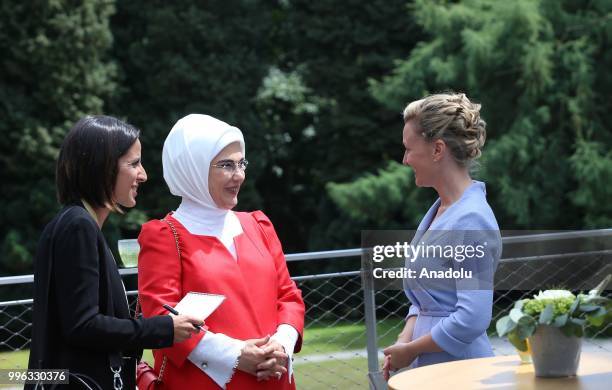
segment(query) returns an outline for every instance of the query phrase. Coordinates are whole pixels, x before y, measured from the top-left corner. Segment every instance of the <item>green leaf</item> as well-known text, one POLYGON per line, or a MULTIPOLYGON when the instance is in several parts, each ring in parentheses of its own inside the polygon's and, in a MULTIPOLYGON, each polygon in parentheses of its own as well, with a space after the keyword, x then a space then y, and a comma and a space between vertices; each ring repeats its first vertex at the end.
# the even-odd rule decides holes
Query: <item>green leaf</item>
POLYGON ((575 318, 570 318, 570 320, 574 325, 579 326, 584 326, 586 324, 586 320, 585 319, 575 318))
POLYGON ((608 314, 606 309, 602 307, 599 307, 597 311, 595 313, 587 315, 586 318, 587 322, 591 325, 595 327, 601 327, 604 323, 605 319, 607 315, 608 314))
POLYGON ((598 310, 601 307, 597 305, 581 304, 578 310, 582 312, 590 312, 598 310))
POLYGON ((555 319, 552 324, 552 326, 558 327, 561 328, 565 326, 569 318, 567 313, 566 313, 555 318, 555 319))
POLYGON ((509 315, 510 319, 514 322, 518 324, 521 320, 523 318, 526 316, 521 310, 522 309, 514 308, 510 311, 509 315))
POLYGON ((532 317, 528 316, 524 316, 517 325, 516 330, 517 335, 520 339, 524 340, 532 335, 535 331, 537 326, 537 322, 532 317))
POLYGON ((517 349, 521 351, 526 352, 528 348, 527 349, 527 344, 525 339, 520 339, 516 333, 511 331, 508 335, 508 339, 513 346, 517 349))
POLYGON ((554 309, 553 304, 549 303, 545 308, 540 314, 539 319, 539 323, 542 324, 547 325, 551 323, 553 319, 554 309))
POLYGON ((496 329, 499 336, 502 337, 507 334, 511 331, 516 328, 517 324, 511 320, 509 316, 504 316, 497 321, 496 325, 496 329))
POLYGON ((598 296, 594 296, 592 297, 588 297, 584 299, 583 304, 590 305, 598 305, 600 306, 608 304, 612 302, 612 299, 611 299, 607 297, 598 296))
POLYGON ((578 307, 580 303, 580 299, 578 298, 576 298, 570 307, 569 312, 568 312, 570 316, 575 312, 578 307))

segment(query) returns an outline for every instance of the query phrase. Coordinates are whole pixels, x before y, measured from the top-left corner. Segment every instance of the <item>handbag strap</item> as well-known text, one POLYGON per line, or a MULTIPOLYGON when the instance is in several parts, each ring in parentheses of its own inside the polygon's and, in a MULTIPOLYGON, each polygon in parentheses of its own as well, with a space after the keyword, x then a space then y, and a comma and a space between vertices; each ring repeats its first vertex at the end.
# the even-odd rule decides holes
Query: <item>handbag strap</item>
MULTIPOLYGON (((182 260, 181 251, 179 243, 179 236, 177 231, 174 225, 171 221, 166 218, 161 219, 161 221, 166 223, 170 228, 172 232, 174 238, 179 260, 182 270, 182 260)), ((163 379, 164 372, 167 364, 167 356, 164 355, 162 361, 159 374, 156 380, 157 383, 162 383, 163 379)), ((135 314, 135 318, 138 318, 141 314, 141 310, 139 298, 137 296, 135 314)))
POLYGON ((166 218, 164 218, 160 221, 162 221, 169 225, 170 228, 173 234, 175 241, 175 243, 179 259, 179 261, 182 261, 181 251, 179 243, 179 236, 175 226, 174 225, 171 221, 166 218))
MULTIPOLYGON (((177 231, 174 225, 171 221, 166 218, 163 218, 162 221, 166 223, 170 228, 174 237, 180 266, 181 266, 181 275, 182 273, 182 260, 181 251, 179 243, 179 236, 177 231)), ((163 356, 162 364, 160 368, 160 372, 158 378, 158 382, 162 382, 163 376, 164 371, 167 363, 167 356, 163 356)))

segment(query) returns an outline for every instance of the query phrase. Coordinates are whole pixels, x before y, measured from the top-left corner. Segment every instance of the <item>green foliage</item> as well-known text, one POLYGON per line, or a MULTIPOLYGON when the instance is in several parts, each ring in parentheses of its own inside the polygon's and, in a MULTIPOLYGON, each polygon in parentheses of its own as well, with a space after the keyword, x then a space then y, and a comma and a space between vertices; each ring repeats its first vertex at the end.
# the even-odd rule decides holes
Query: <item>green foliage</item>
POLYGON ((365 3, 359 0, 349 0, 342 3, 342 12, 337 12, 338 2, 330 0, 316 1, 298 0, 289 2, 283 9, 276 12, 277 28, 275 37, 281 53, 277 55, 272 66, 287 75, 298 75, 304 88, 306 101, 320 107, 316 112, 300 110, 300 98, 289 104, 278 96, 272 100, 258 101, 265 131, 274 134, 278 132, 291 134, 291 142, 283 146, 288 154, 277 151, 269 154, 269 162, 257 185, 264 209, 271 214, 285 245, 296 250, 344 248, 358 245, 361 225, 357 225, 340 212, 325 190, 328 183, 348 181, 385 166, 389 159, 400 160, 402 151, 397 145, 401 136, 396 133, 398 109, 387 110, 372 98, 367 88, 367 78, 376 75, 381 76, 392 68, 394 59, 408 52, 418 41, 420 32, 405 12, 405 0, 375 0, 365 3), (274 176, 266 172, 283 172, 274 176))
POLYGON ((506 228, 522 227, 553 228, 609 227, 612 222, 611 189, 600 184, 609 182, 612 171, 612 125, 609 114, 612 102, 608 97, 612 79, 607 69, 612 67, 609 43, 612 33, 607 22, 612 8, 611 1, 583 2, 553 0, 497 2, 482 0, 469 0, 454 2, 417 0, 411 9, 417 22, 427 34, 427 39, 418 44, 406 59, 398 60, 393 72, 379 80, 372 78, 370 84, 373 95, 386 106, 399 110, 409 101, 420 98, 427 93, 450 89, 462 91, 483 104, 483 116, 488 124, 488 140, 483 154, 482 175, 489 185, 489 197, 501 225, 506 228))
POLYGON ((103 227, 112 248, 117 237, 134 238, 142 221, 162 216, 179 202, 169 194, 161 174, 161 148, 167 132, 177 119, 192 112, 208 113, 238 126, 245 134, 250 161, 249 176, 241 192, 239 209, 262 209, 272 217, 287 251, 357 244, 349 238, 355 227, 338 218, 338 211, 324 192, 327 182, 349 180, 370 169, 384 166, 389 158, 398 159, 397 134, 384 130, 390 123, 396 129, 397 110, 387 111, 371 97, 367 89, 367 77, 380 77, 392 67, 393 59, 408 52, 420 38, 420 32, 405 14, 405 0, 376 0, 366 5, 357 0, 345 2, 342 13, 335 12, 338 4, 331 0, 312 2, 303 0, 275 3, 246 0, 191 2, 82 0, 77 2, 39 1, 0 5, 0 48, 2 52, 0 82, 0 109, 2 116, 0 147, 3 187, 1 236, 3 252, 0 272, 14 272, 28 266, 41 230, 59 208, 54 198, 54 165, 59 145, 69 127, 82 115, 107 113, 121 118, 141 128, 144 160, 149 179, 139 197, 139 211, 130 211, 125 217, 111 216, 103 227), (337 244, 317 226, 340 226, 337 244))
POLYGON ((257 93, 255 104, 260 121, 261 132, 259 150, 252 153, 265 158, 256 161, 261 169, 258 177, 254 178, 262 202, 261 206, 276 221, 285 244, 289 247, 304 247, 316 208, 321 176, 320 170, 311 159, 311 150, 316 149, 320 141, 320 131, 319 120, 336 106, 334 101, 315 94, 304 80, 304 66, 299 66, 293 70, 285 71, 271 65, 257 93), (286 234, 288 226, 292 226, 290 234, 286 234))
MULTIPOLYGON (((310 88, 305 86, 302 77, 298 71, 294 71, 286 73, 275 67, 271 67, 268 74, 263 80, 262 85, 257 94, 257 101, 264 105, 271 105, 277 102, 284 102, 289 104, 294 115, 309 114, 317 114, 322 106, 329 104, 316 98, 312 101, 309 101, 308 96, 312 93, 310 88)), ((315 136, 316 132, 313 130, 304 136, 310 137, 315 136)))
POLYGON ((108 20, 114 9, 112 1, 86 0, 77 2, 60 0, 48 1, 37 0, 30 2, 1 2, 0 7, 0 50, 3 54, 0 60, 0 135, 0 179, 3 183, 0 231, 2 254, 0 258, 0 273, 24 273, 31 270, 31 259, 41 230, 58 208, 55 201, 54 178, 55 161, 60 143, 70 126, 83 115, 103 112, 103 103, 115 90, 114 77, 116 73, 116 64, 107 57, 112 41, 108 20))
POLYGON ((576 188, 572 193, 574 203, 579 206, 585 209, 584 222, 585 227, 594 227, 609 226, 612 222, 612 186, 603 184, 612 182, 612 150, 609 146, 606 152, 604 143, 589 141, 582 139, 578 139, 575 152, 569 159, 573 173, 577 180, 578 184, 576 188))
POLYGON ((54 195, 54 165, 59 145, 69 127, 84 114, 106 113, 120 117, 141 128, 144 160, 149 179, 139 197, 139 210, 111 216, 104 228, 112 248, 117 237, 134 238, 143 220, 160 217, 177 206, 179 200, 169 194, 161 174, 161 150, 166 134, 178 118, 193 112, 212 114, 244 130, 250 164, 247 180, 240 194, 240 210, 263 209, 273 220, 287 252, 357 246, 361 229, 371 228, 415 227, 433 198, 433 192, 416 188, 409 170, 388 162, 401 160, 401 110, 407 102, 426 93, 453 88, 481 101, 489 132, 480 173, 488 184, 489 198, 502 227, 572 228, 607 227, 612 223, 611 192, 612 161, 611 102, 607 97, 612 88, 609 16, 611 1, 527 0, 496 2, 482 0, 432 1, 376 0, 347 0, 339 13, 333 0, 266 2, 258 0, 166 1, 35 0, 0 4, 0 115, 0 178, 3 182, 0 273, 27 271, 40 232, 58 208, 54 195))
POLYGON ((161 150, 166 134, 177 119, 191 112, 209 113, 235 125, 244 132, 250 164, 247 180, 241 191, 239 209, 262 209, 273 219, 286 251, 317 249, 358 244, 351 237, 356 228, 338 217, 338 212, 325 193, 327 182, 349 180, 368 170, 384 166, 389 158, 400 159, 399 134, 385 130, 390 123, 396 129, 397 109, 387 111, 371 97, 367 89, 367 77, 381 75, 390 70, 394 59, 409 50, 420 37, 406 14, 404 0, 376 0, 367 4, 354 0, 343 3, 343 12, 336 12, 338 2, 298 0, 276 4, 259 1, 163 2, 119 1, 112 25, 115 38, 114 52, 121 69, 121 94, 116 94, 110 103, 111 110, 143 128, 143 153, 149 179, 138 200, 149 217, 159 217, 177 205, 178 200, 169 194, 161 176, 161 150), (328 226, 336 226, 337 240, 325 234, 328 226))
POLYGON ((507 336, 509 341, 518 349, 522 351, 527 351, 527 344, 525 340, 531 336, 540 325, 557 327, 568 337, 582 337, 587 326, 598 328, 606 327, 611 323, 612 305, 612 300, 600 295, 611 276, 608 276, 601 287, 586 294, 561 296, 557 294, 567 290, 551 290, 543 294, 554 293, 548 297, 537 296, 532 299, 524 299, 517 302, 507 315, 500 318, 495 325, 499 337, 507 336))
POLYGON ((169 193, 162 176, 161 154, 163 143, 172 125, 180 118, 190 113, 210 114, 242 129, 246 137, 247 153, 251 161, 247 180, 241 192, 240 207, 260 207, 260 200, 254 185, 267 160, 264 135, 254 103, 257 92, 268 71, 272 52, 271 37, 274 33, 273 22, 273 6, 256 1, 211 1, 203 3, 188 1, 119 1, 111 26, 115 38, 113 54, 120 66, 120 93, 114 95, 109 104, 110 111, 123 116, 142 129, 143 156, 149 179, 139 197, 139 204, 146 213, 147 218, 159 218, 177 206, 179 200, 169 193))
POLYGON ((12 260, 9 262, 5 262, 2 264, 4 271, 13 274, 22 274, 27 272, 31 263, 30 253, 27 251, 27 247, 23 240, 22 235, 14 229, 9 229, 2 243, 2 255, 12 260))
POLYGON ((423 211, 417 207, 406 207, 406 205, 425 204, 426 201, 418 197, 424 191, 414 191, 415 187, 410 168, 392 161, 383 169, 379 169, 378 174, 367 174, 351 183, 338 184, 333 182, 328 184, 327 189, 331 199, 344 211, 348 217, 356 221, 373 225, 379 224, 380 228, 393 228, 392 224, 396 221, 409 221, 413 224, 417 224, 423 211))
POLYGON ((546 310, 550 306, 552 311, 552 315, 556 317, 562 314, 568 313, 570 308, 576 299, 572 298, 567 298, 547 299, 537 300, 531 299, 524 303, 522 310, 526 314, 535 317, 546 310))

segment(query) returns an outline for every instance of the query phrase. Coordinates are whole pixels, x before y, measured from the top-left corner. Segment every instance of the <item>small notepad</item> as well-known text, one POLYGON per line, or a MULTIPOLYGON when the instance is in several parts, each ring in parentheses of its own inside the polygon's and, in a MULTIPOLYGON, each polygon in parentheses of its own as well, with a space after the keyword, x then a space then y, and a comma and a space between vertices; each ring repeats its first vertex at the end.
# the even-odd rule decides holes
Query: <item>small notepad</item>
POLYGON ((224 300, 226 296, 222 295, 194 292, 188 292, 175 307, 179 314, 189 315, 205 320, 208 316, 214 312, 224 300))

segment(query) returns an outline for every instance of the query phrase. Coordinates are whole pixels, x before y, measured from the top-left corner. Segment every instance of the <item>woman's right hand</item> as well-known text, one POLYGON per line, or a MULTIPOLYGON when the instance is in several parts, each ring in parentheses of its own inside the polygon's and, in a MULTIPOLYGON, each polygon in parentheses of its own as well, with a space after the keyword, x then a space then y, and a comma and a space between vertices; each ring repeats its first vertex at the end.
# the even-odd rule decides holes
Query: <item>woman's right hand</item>
POLYGON ((382 368, 383 377, 386 382, 390 379, 391 371, 395 370, 391 367, 391 357, 388 355, 384 357, 384 360, 382 368))
POLYGON ((257 366, 267 360, 266 359, 265 351, 261 347, 268 343, 270 336, 268 336, 258 339, 252 339, 246 340, 239 359, 237 369, 252 375, 257 375, 257 366))
POLYGON ((200 331, 194 326, 196 325, 203 326, 203 321, 195 317, 186 315, 171 315, 173 321, 174 333, 174 343, 179 343, 191 337, 193 333, 197 333, 200 331))
MULTIPOLYGON (((414 329, 416 322, 417 316, 410 316, 407 320, 403 329, 398 336, 396 343, 407 343, 412 341, 414 329)), ((386 355, 383 362, 382 371, 385 381, 388 381, 391 375, 391 372, 397 369, 391 366, 391 357, 388 355, 386 355)))

